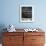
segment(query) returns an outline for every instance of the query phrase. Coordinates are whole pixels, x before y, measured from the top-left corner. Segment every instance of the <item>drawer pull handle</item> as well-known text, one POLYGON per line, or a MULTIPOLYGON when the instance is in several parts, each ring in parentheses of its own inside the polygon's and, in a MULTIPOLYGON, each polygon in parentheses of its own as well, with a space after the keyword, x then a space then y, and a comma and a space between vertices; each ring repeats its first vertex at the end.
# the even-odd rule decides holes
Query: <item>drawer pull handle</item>
POLYGON ((33 39, 31 40, 35 40, 37 39, 33 39))

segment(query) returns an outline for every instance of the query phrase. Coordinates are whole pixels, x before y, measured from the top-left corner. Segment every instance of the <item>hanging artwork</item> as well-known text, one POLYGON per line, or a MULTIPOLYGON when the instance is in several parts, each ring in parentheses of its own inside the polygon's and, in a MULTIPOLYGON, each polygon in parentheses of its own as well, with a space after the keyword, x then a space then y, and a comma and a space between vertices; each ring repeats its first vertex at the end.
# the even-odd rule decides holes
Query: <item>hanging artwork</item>
POLYGON ((31 5, 20 5, 20 22, 33 22, 34 20, 34 7, 31 5))

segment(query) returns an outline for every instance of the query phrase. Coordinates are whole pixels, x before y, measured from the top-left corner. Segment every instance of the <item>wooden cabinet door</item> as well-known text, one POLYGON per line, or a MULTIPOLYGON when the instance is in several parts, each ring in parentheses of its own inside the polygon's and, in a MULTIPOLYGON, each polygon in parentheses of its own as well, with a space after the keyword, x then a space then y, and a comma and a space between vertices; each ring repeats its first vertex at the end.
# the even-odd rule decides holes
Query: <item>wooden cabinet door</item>
POLYGON ((44 36, 39 36, 35 35, 37 36, 32 36, 32 46, 44 46, 44 36))
POLYGON ((3 39, 3 46, 23 46, 23 35, 21 34, 22 35, 18 34, 14 35, 10 34, 11 35, 8 34, 4 36, 3 39))
POLYGON ((30 35, 27 34, 29 33, 24 33, 24 46, 32 46, 32 36, 30 35))

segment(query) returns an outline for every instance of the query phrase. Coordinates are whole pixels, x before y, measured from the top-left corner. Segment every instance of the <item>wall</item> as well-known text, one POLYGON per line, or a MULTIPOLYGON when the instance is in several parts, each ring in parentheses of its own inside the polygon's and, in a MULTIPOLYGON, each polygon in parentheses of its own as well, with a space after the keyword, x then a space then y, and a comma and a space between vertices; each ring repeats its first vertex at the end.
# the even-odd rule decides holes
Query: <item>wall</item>
POLYGON ((22 0, 24 1, 20 0, 2 0, 0 1, 1 3, 1 9, 0 22, 0 26, 1 24, 6 26, 10 24, 12 24, 17 28, 28 28, 31 27, 29 28, 34 27, 38 27, 39 25, 46 28, 46 20, 45 22, 46 18, 46 7, 45 3, 46 5, 46 0, 22 0), (22 4, 29 5, 33 5, 34 7, 34 11, 35 21, 31 23, 21 23, 19 19, 20 14, 19 13, 20 11, 19 6, 22 4))

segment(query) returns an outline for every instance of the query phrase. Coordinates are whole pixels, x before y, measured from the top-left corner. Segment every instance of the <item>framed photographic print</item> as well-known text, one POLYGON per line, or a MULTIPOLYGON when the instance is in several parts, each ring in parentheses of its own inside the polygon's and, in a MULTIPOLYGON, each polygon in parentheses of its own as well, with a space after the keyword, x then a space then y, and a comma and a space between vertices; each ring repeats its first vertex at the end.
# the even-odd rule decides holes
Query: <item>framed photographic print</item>
POLYGON ((30 5, 20 5, 20 22, 33 22, 34 20, 34 6, 30 5))

